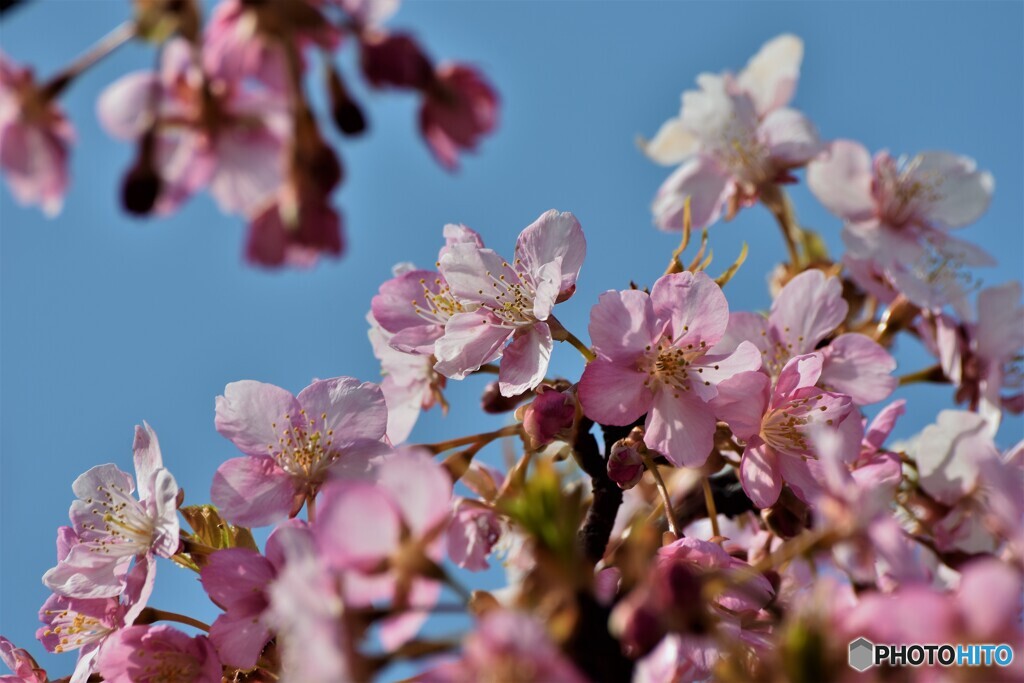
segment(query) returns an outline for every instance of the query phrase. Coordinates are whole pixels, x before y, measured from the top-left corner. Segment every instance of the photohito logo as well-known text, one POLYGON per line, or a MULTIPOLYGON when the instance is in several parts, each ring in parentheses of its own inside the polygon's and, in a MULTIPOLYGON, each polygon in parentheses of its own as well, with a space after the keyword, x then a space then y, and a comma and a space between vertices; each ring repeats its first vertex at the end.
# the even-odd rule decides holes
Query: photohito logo
POLYGON ((862 672, 873 666, 885 664, 895 667, 900 666, 919 666, 968 667, 995 666, 1006 667, 1012 663, 1014 656, 1014 649, 1006 644, 970 644, 966 645, 938 644, 909 644, 903 645, 875 644, 865 638, 861 637, 849 643, 848 663, 852 669, 862 672))

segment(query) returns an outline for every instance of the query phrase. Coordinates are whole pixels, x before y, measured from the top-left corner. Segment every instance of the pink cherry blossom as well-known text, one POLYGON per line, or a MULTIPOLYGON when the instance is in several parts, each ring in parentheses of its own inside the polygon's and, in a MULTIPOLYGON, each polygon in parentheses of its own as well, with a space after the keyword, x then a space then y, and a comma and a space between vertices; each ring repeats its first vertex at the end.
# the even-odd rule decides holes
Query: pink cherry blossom
POLYGON ((242 0, 224 0, 215 6, 208 22, 203 46, 206 62, 211 75, 233 82, 253 77, 278 92, 286 93, 290 82, 286 59, 279 39, 283 33, 303 47, 312 43, 329 52, 337 47, 340 37, 338 31, 319 10, 320 0, 301 0, 290 2, 272 2, 253 5, 242 0), (267 35, 268 30, 275 34, 267 35))
POLYGON ((201 571, 201 582, 210 599, 225 610, 211 625, 209 636, 223 664, 249 670, 256 666, 259 655, 273 635, 263 617, 269 606, 268 589, 285 563, 284 552, 280 545, 280 534, 306 533, 301 521, 295 520, 279 527, 267 540, 266 556, 247 548, 225 548, 212 553, 201 571))
MULTIPOLYGON (((39 619, 44 625, 37 630, 36 637, 48 651, 56 653, 78 650, 78 659, 69 683, 84 683, 97 669, 96 659, 101 646, 111 634, 132 625, 147 603, 153 587, 155 575, 152 559, 144 557, 129 572, 124 593, 120 597, 102 598, 69 598, 55 594, 51 595, 39 610, 39 619)), ((58 560, 64 559, 70 549, 69 540, 58 537, 58 560)))
POLYGON ((762 373, 744 373, 722 383, 715 405, 718 414, 731 428, 735 437, 746 444, 741 460, 740 479, 747 494, 758 507, 768 507, 774 504, 780 495, 783 483, 787 484, 805 501, 812 500, 819 488, 810 462, 816 456, 812 438, 814 430, 825 427, 840 429, 848 417, 854 420, 852 435, 849 428, 844 429, 854 448, 851 457, 855 457, 861 437, 859 421, 853 413, 852 401, 848 396, 825 391, 817 387, 822 370, 822 359, 816 354, 805 354, 791 359, 783 369, 773 389, 768 378, 762 373))
MULTIPOLYGON (((389 341, 396 350, 429 356, 433 354, 435 341, 443 336, 446 323, 453 314, 474 310, 477 305, 464 303, 454 296, 443 275, 435 271, 418 269, 414 267, 395 273, 395 277, 381 284, 377 295, 373 297, 371 308, 373 317, 383 330, 391 334, 389 341)), ((440 250, 439 259, 454 245, 463 244, 483 249, 483 242, 477 233, 464 225, 449 224, 444 226, 445 246, 440 250)))
POLYGON ((324 198, 311 197, 304 201, 296 202, 290 187, 284 186, 276 199, 252 216, 249 226, 245 248, 245 259, 252 264, 272 268, 286 265, 302 268, 313 267, 320 256, 339 258, 345 249, 341 214, 324 198))
POLYGON ((381 388, 384 395, 388 411, 387 438, 393 444, 400 444, 408 438, 422 410, 428 410, 438 403, 447 411, 447 405, 442 394, 447 379, 435 371, 433 356, 408 353, 395 349, 392 344, 393 336, 377 325, 371 314, 368 319, 371 324, 368 334, 375 357, 380 361, 382 377, 381 388))
MULTIPOLYGON (((728 327, 722 341, 712 351, 729 353, 743 341, 749 341, 761 350, 765 371, 776 379, 783 367, 795 356, 814 352, 846 318, 848 305, 842 296, 842 285, 837 277, 828 277, 820 270, 812 269, 799 274, 783 287, 773 303, 767 319, 757 313, 737 312, 731 313, 728 327)), ((856 333, 843 333, 819 350, 823 362, 820 382, 822 387, 849 395, 856 403, 863 405, 883 400, 895 389, 898 380, 891 375, 897 363, 884 348, 867 336, 856 333)))
POLYGON ((20 204, 27 205, 38 204, 47 215, 52 217, 60 212, 69 181, 68 168, 69 148, 75 137, 73 129, 51 94, 36 84, 31 70, 17 65, 0 52, 0 168, 6 177, 13 195, 20 204))
POLYGON ((808 183, 812 191, 827 208, 844 220, 843 240, 848 250, 845 258, 871 263, 914 303, 925 308, 939 308, 948 303, 962 307, 963 298, 972 283, 961 270, 963 266, 994 265, 994 260, 979 248, 948 235, 949 230, 964 227, 976 221, 987 209, 995 185, 991 174, 979 170, 972 159, 945 152, 924 152, 912 157, 895 159, 884 151, 877 153, 873 159, 861 144, 847 140, 832 142, 828 152, 808 167, 808 183))
POLYGON ((727 72, 720 75, 702 74, 696 79, 700 90, 683 92, 680 115, 667 121, 644 149, 652 160, 667 165, 683 164, 661 185, 652 207, 656 223, 662 230, 678 230, 682 228, 683 207, 687 199, 691 200, 693 228, 704 228, 717 221, 729 203, 748 204, 756 200, 762 186, 791 180, 790 170, 806 165, 822 149, 815 128, 800 112, 786 107, 795 90, 803 54, 803 42, 793 35, 782 35, 766 43, 737 77, 727 72))
POLYGON ((233 442, 246 456, 229 460, 218 467, 211 489, 211 499, 228 521, 245 526, 263 526, 296 514, 307 497, 312 497, 334 469, 344 466, 346 460, 357 459, 388 450, 382 441, 387 425, 387 407, 379 386, 347 377, 315 381, 296 396, 277 386, 249 380, 230 383, 216 403, 216 425, 218 432, 233 442))
POLYGON ((129 683, 148 680, 189 681, 193 683, 220 683, 222 676, 222 668, 212 644, 206 636, 191 637, 173 627, 165 626, 140 626, 125 628, 110 636, 99 653, 99 669, 104 681, 111 683, 129 683))
POLYGON ((437 160, 447 169, 452 170, 458 168, 458 156, 461 151, 475 151, 482 136, 491 133, 498 125, 499 95, 477 70, 463 64, 444 64, 437 69, 422 104, 419 115, 420 131, 437 160))
POLYGON ((452 517, 446 533, 446 549, 449 558, 458 566, 473 571, 481 571, 490 567, 487 558, 502 536, 503 528, 500 518, 491 505, 465 498, 456 498, 453 506, 452 517))
POLYGON ((635 445, 620 440, 613 444, 607 460, 607 469, 609 478, 624 490, 630 489, 640 482, 645 471, 643 460, 635 445))
POLYGON ((132 477, 112 464, 96 466, 78 477, 71 487, 78 498, 72 504, 69 514, 77 540, 55 566, 44 574, 43 583, 54 592, 71 598, 108 598, 116 596, 124 590, 128 568, 132 559, 153 556, 170 557, 177 551, 179 528, 177 513, 178 486, 170 472, 164 468, 156 435, 148 424, 136 428, 133 448, 139 499, 131 497, 136 488, 132 477))
POLYGON ((455 313, 445 322, 445 335, 435 342, 436 370, 447 377, 460 379, 504 355, 499 374, 499 386, 503 396, 514 396, 538 386, 546 374, 553 344, 552 311, 555 304, 571 297, 586 253, 586 244, 580 224, 572 214, 551 210, 542 215, 518 236, 513 262, 505 261, 492 250, 464 242, 451 245, 441 256, 439 268, 453 296, 465 304, 475 305, 475 310, 455 313))
POLYGON ((45 670, 41 669, 32 657, 26 650, 16 647, 6 638, 0 635, 0 659, 11 671, 13 675, 0 675, 0 683, 45 683, 49 680, 45 670))
POLYGON ((283 680, 310 683, 333 683, 357 678, 353 675, 349 635, 343 618, 345 606, 338 589, 338 580, 317 553, 311 535, 303 528, 282 529, 280 539, 283 567, 268 587, 269 607, 262 618, 277 635, 282 658, 281 671, 283 680))
POLYGON ((912 444, 909 450, 917 465, 920 486, 928 496, 943 507, 932 527, 936 544, 942 550, 957 549, 970 553, 993 552, 1001 540, 1012 540, 1020 531, 1024 517, 1024 503, 1019 495, 1024 482, 1024 458, 1019 457, 1022 450, 1020 444, 1002 456, 992 440, 991 429, 984 417, 974 413, 946 409, 939 413, 936 423, 926 427, 912 444))
POLYGON ((430 60, 414 37, 406 33, 389 33, 371 30, 360 33, 360 64, 367 81, 376 88, 426 89, 434 78, 433 66, 430 60))
POLYGON ((663 276, 655 283, 650 295, 638 290, 604 293, 592 310, 589 329, 597 359, 587 365, 579 384, 579 398, 585 414, 599 424, 629 425, 646 413, 645 443, 679 466, 700 467, 711 452, 716 419, 709 402, 718 394, 717 384, 739 372, 757 370, 761 364, 760 354, 755 346, 744 341, 730 354, 709 354, 709 350, 723 337, 729 317, 728 304, 720 288, 706 274, 685 272, 663 276))
POLYGON ((508 610, 496 610, 485 615, 475 630, 464 640, 462 656, 456 660, 445 662, 417 676, 413 680, 423 683, 461 683, 465 681, 498 680, 509 682, 548 681, 563 683, 584 683, 587 679, 559 652, 546 633, 543 623, 529 615, 508 610))
POLYGON ((690 538, 683 538, 660 549, 648 581, 617 605, 612 613, 610 625, 614 633, 618 634, 628 652, 642 657, 638 673, 642 680, 658 680, 648 668, 677 676, 670 680, 697 681, 706 679, 723 652, 714 633, 743 647, 762 648, 765 644, 758 621, 762 610, 772 599, 774 591, 767 579, 741 560, 731 557, 717 544, 690 538), (717 576, 739 584, 719 592, 714 599, 702 599, 705 580, 717 576))
POLYGON ((934 333, 926 341, 939 358, 946 376, 957 389, 956 398, 985 416, 994 429, 998 427, 1003 409, 1015 413, 1024 412, 1024 374, 1020 366, 1021 351, 1024 346, 1024 306, 1021 302, 1021 286, 1017 281, 979 291, 976 321, 959 323, 946 313, 934 315, 934 333), (1008 396, 1004 395, 1005 390, 1016 392, 1008 396))
POLYGON ((125 76, 107 88, 98 101, 98 112, 101 123, 112 136, 127 140, 138 140, 155 126, 157 134, 156 165, 163 182, 156 209, 164 214, 173 211, 195 192, 208 185, 222 211, 251 217, 258 214, 282 184, 285 176, 284 150, 288 132, 286 102, 281 96, 268 91, 245 90, 239 82, 220 79, 205 83, 200 67, 193 61, 191 48, 184 39, 174 39, 164 46, 160 73, 140 72, 125 76))
POLYGON ((320 515, 313 531, 321 557, 333 569, 347 572, 345 582, 345 598, 348 605, 362 606, 388 599, 400 607, 414 605, 417 609, 384 621, 380 638, 386 647, 396 647, 416 634, 427 617, 427 610, 439 597, 440 583, 424 578, 411 568, 409 558, 414 557, 439 563, 443 554, 443 534, 451 510, 452 482, 446 470, 425 451, 406 447, 375 460, 369 470, 328 484, 324 489, 320 515))

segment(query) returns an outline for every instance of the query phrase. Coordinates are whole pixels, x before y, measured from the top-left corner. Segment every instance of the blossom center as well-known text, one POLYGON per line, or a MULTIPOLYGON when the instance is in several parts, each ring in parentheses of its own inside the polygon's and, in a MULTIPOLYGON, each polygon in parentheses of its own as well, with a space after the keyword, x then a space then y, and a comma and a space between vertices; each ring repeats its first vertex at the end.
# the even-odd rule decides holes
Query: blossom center
MULTIPOLYGON (((284 414, 284 422, 277 443, 268 445, 268 450, 279 466, 291 475, 315 481, 341 454, 339 450, 333 447, 333 430, 326 427, 327 413, 322 413, 317 417, 310 417, 305 410, 301 410, 297 420, 293 420, 293 415, 284 414)), ((272 423, 272 428, 278 431, 278 423, 272 423)))
POLYGON ((95 495, 83 501, 89 506, 92 521, 83 525, 82 535, 93 552, 117 555, 133 555, 149 550, 155 534, 155 523, 142 504, 131 496, 130 492, 121 486, 109 482, 97 486, 95 495))
POLYGON ((44 636, 55 635, 60 640, 53 650, 57 654, 80 648, 89 643, 99 641, 113 631, 99 620, 68 609, 62 610, 45 610, 44 615, 52 619, 50 628, 44 631, 44 636))
POLYGON ((652 389, 665 387, 674 392, 677 398, 681 392, 691 391, 691 382, 697 381, 710 386, 710 382, 701 377, 705 367, 694 363, 706 352, 706 342, 689 343, 684 347, 675 346, 669 339, 663 338, 655 345, 648 345, 639 363, 639 370, 648 375, 643 384, 652 389))
POLYGON ((425 307, 417 300, 412 300, 412 306, 416 314, 428 322, 443 326, 452 315, 464 311, 463 305, 454 298, 450 292, 450 287, 440 277, 433 280, 439 291, 432 290, 427 284, 427 280, 421 277, 420 282, 423 288, 423 300, 425 307))
MULTIPOLYGON (((485 304, 504 324, 511 326, 518 326, 532 323, 536 321, 533 311, 536 291, 508 262, 503 262, 504 271, 496 276, 490 270, 485 273, 490 281, 494 302, 485 304)), ((516 265, 521 265, 521 259, 515 259, 516 265)), ((478 294, 484 294, 484 290, 479 290, 478 294)))
POLYGON ((136 654, 141 658, 146 657, 146 667, 140 672, 135 673, 135 679, 141 683, 189 683, 195 680, 199 672, 196 661, 187 654, 173 651, 159 651, 154 653, 141 649, 136 654))

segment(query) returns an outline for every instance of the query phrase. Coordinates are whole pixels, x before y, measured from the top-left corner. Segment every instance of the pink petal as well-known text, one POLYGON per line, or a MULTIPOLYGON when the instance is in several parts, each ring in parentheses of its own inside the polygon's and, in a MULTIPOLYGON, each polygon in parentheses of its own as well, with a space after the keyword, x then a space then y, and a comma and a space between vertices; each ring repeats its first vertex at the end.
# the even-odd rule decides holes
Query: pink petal
POLYGON ((222 662, 227 665, 245 670, 255 667, 261 653, 271 637, 271 631, 260 619, 251 614, 239 613, 226 613, 220 615, 211 625, 209 636, 222 662))
POLYGON ((587 364, 579 383, 578 394, 584 413, 591 419, 600 424, 615 425, 629 425, 649 410, 653 400, 653 393, 644 383, 647 376, 637 370, 635 364, 628 364, 599 358, 587 364))
POLYGON ((263 591, 269 582, 275 577, 276 573, 269 560, 257 552, 246 548, 227 548, 211 553, 202 569, 200 579, 202 586, 212 601, 221 607, 226 609, 238 602, 243 602, 263 591))
POLYGON ((1022 292, 1021 283, 1016 280, 1001 285, 984 289, 978 295, 978 312, 975 332, 978 354, 993 363, 1002 365, 1006 359, 1010 359, 1024 347, 1024 306, 1021 302, 1022 292))
POLYGON ((337 377, 331 379, 315 381, 300 392, 297 399, 309 420, 316 420, 318 429, 322 427, 324 436, 332 430, 334 443, 341 445, 361 440, 379 440, 384 437, 387 424, 387 410, 383 393, 378 385, 360 381, 350 377, 337 377))
POLYGON ((247 456, 228 460, 217 469, 211 487, 211 501, 218 507, 223 518, 233 524, 248 527, 265 526, 286 518, 299 505, 304 494, 293 477, 281 468, 269 457, 247 456))
POLYGON ((681 119, 673 117, 665 122, 650 141, 640 140, 640 147, 651 160, 663 165, 678 165, 685 161, 698 150, 699 140, 686 128, 681 119))
POLYGON ((453 486, 450 474, 425 450, 412 448, 404 448, 382 458, 376 470, 377 481, 380 487, 390 493, 393 501, 398 505, 405 523, 414 534, 422 534, 432 530, 448 517, 453 486))
POLYGON ((97 102, 97 113, 100 123, 110 136, 124 140, 133 140, 141 137, 152 123, 151 110, 151 102, 158 105, 166 96, 157 74, 150 71, 141 71, 125 75, 107 87, 101 94, 97 102))
POLYGON ((144 422, 142 426, 135 426, 135 436, 133 444, 133 453, 136 475, 138 479, 139 495, 140 500, 145 500, 152 495, 151 485, 153 476, 157 470, 163 467, 162 456, 156 434, 148 424, 144 422))
POLYGON ((698 359, 691 364, 691 387, 700 398, 705 401, 711 400, 716 396, 719 383, 737 374, 760 370, 762 366, 762 354, 751 342, 742 342, 735 351, 728 355, 708 354, 698 359))
POLYGON ((379 293, 373 297, 371 307, 374 318, 383 329, 392 333, 404 332, 415 335, 414 339, 403 338, 398 344, 392 338, 392 343, 398 349, 410 352, 414 351, 429 354, 433 352, 434 341, 443 333, 443 324, 433 324, 419 315, 417 308, 428 312, 431 308, 427 301, 425 292, 439 293, 443 281, 438 272, 423 270, 413 270, 385 282, 380 286, 379 293))
POLYGON ((493 314, 481 310, 476 312, 456 314, 449 319, 445 326, 445 334, 435 344, 435 353, 437 360, 434 369, 444 376, 455 379, 462 379, 482 366, 501 357, 504 343, 512 335, 512 330, 503 326, 493 314))
POLYGON ((211 180, 210 191, 222 211, 251 218, 267 205, 269 200, 283 184, 285 175, 284 150, 284 141, 264 126, 258 124, 252 127, 236 126, 221 134, 217 139, 216 156, 218 162, 216 172, 211 180))
MULTIPOLYGON (((380 636, 382 646, 387 650, 394 650, 415 636, 421 629, 429 616, 429 609, 417 609, 407 613, 385 620, 381 623, 380 636)), ((438 602, 441 591, 441 584, 436 581, 415 579, 412 584, 409 595, 409 604, 418 607, 431 607, 438 602)))
POLYGON ((327 484, 323 489, 319 505, 319 518, 314 530, 318 547, 323 558, 333 567, 369 571, 398 548, 401 536, 401 521, 397 507, 386 490, 367 482, 349 481, 338 481, 327 484))
POLYGON ((645 444, 660 453, 676 466, 699 467, 705 463, 712 449, 716 424, 712 408, 690 392, 675 393, 668 388, 662 387, 656 394, 646 422, 645 444))
POLYGON ((979 467, 983 461, 998 458, 998 454, 989 436, 988 425, 982 416, 964 411, 944 410, 939 413, 937 422, 925 428, 921 433, 913 448, 921 485, 931 496, 948 505, 953 505, 974 489, 979 475, 979 467))
POLYGON ((117 596, 123 591, 130 561, 130 556, 108 556, 81 544, 73 547, 66 558, 44 574, 42 578, 44 585, 58 595, 76 598, 108 598, 117 596))
POLYGON ((269 451, 268 446, 276 447, 283 432, 291 427, 291 421, 298 418, 301 406, 291 393, 277 386, 251 380, 244 380, 226 385, 224 396, 217 397, 215 424, 218 432, 230 440, 244 453, 254 456, 266 456, 269 451))
POLYGON ((729 320, 728 304, 720 287, 703 272, 693 273, 686 271, 663 276, 657 280, 652 288, 650 298, 659 320, 670 320, 674 346, 682 348, 691 343, 696 346, 702 341, 710 348, 724 336, 729 320))
POLYGON ((821 270, 813 269, 799 274, 786 285, 775 299, 770 312, 769 322, 779 339, 789 348, 792 355, 813 351, 818 343, 843 322, 848 311, 848 305, 842 297, 842 285, 837 277, 826 277, 821 270))
POLYGON ((710 349, 710 353, 719 354, 731 353, 744 341, 748 341, 753 344, 761 351, 769 351, 772 345, 767 336, 769 327, 767 319, 759 313, 741 312, 730 312, 729 321, 725 332, 721 340, 710 349))
POLYGON ((871 422, 865 434, 864 443, 875 450, 881 450, 885 441, 891 433, 898 418, 906 412, 904 399, 899 399, 891 403, 881 410, 871 422))
POLYGON ((771 407, 776 407, 789 399, 798 390, 815 386, 821 374, 822 360, 820 353, 813 353, 791 358, 781 372, 777 381, 771 407))
POLYGON ((763 417, 769 402, 771 379, 763 373, 754 371, 738 373, 718 384, 718 393, 712 404, 716 418, 727 423, 736 437, 743 441, 748 441, 759 433, 763 417))
POLYGON ((824 385, 848 395, 859 405, 866 405, 883 400, 889 396, 898 384, 898 379, 891 374, 897 367, 895 359, 880 345, 865 335, 854 333, 848 333, 839 336, 822 350, 823 361, 820 382, 824 385))
POLYGON ((491 249, 481 248, 469 243, 457 243, 446 248, 439 261, 439 269, 450 287, 453 296, 468 301, 484 303, 499 310, 503 305, 497 295, 504 294, 505 288, 496 284, 503 275, 506 283, 516 284, 521 282, 519 275, 508 262, 491 249))
POLYGON ((692 228, 698 230, 708 227, 719 218, 729 198, 735 191, 730 174, 710 157, 700 156, 686 162, 670 175, 660 187, 652 204, 655 223, 660 229, 668 231, 682 231, 684 207, 687 198, 691 199, 691 210, 692 228))
POLYGON ((152 546, 152 551, 158 556, 169 558, 175 554, 179 545, 179 525, 177 512, 178 504, 178 497, 180 489, 173 476, 168 470, 161 468, 154 473, 151 484, 151 498, 146 500, 146 508, 151 517, 154 526, 152 546))
POLYGON ((820 495, 821 488, 818 478, 824 476, 820 473, 821 464, 816 461, 809 461, 802 458, 781 454, 777 454, 777 469, 786 483, 801 500, 811 503, 820 495))
POLYGON ((772 160, 780 167, 796 167, 805 165, 817 156, 823 148, 816 129, 811 121, 801 113, 793 109, 783 108, 772 111, 763 121, 758 130, 759 137, 768 148, 772 160))
POLYGON ((836 140, 831 143, 826 153, 819 159, 810 163, 807 170, 808 186, 817 198, 828 210, 847 221, 854 222, 866 220, 875 214, 876 208, 872 192, 873 170, 872 160, 869 151, 858 143, 848 140, 836 140))
POLYGON ((761 48, 749 61, 737 78, 737 83, 753 100, 759 114, 764 115, 779 107, 785 106, 792 98, 795 91, 803 55, 803 43, 801 39, 791 34, 783 34, 764 44, 761 48))
POLYGON ((546 323, 541 322, 517 330, 510 345, 504 350, 499 373, 499 388, 503 396, 516 396, 539 385, 547 372, 553 345, 550 329, 546 323))
POLYGON ((609 291, 600 295, 598 302, 591 310, 589 326, 588 330, 594 350, 602 357, 630 362, 645 352, 646 346, 652 344, 657 333, 656 329, 657 323, 649 295, 639 290, 626 290, 624 291, 609 291))
POLYGON ((560 260, 561 271, 558 292, 563 295, 571 294, 575 287, 576 280, 586 254, 586 242, 580 223, 572 213, 549 210, 543 214, 533 223, 522 231, 517 240, 515 255, 518 260, 517 269, 538 278, 541 266, 560 260))
POLYGON ((782 477, 778 469, 775 455, 765 445, 754 447, 748 446, 742 456, 740 470, 740 478, 744 491, 757 507, 762 508, 771 507, 777 500, 782 490, 782 477))
POLYGON ((991 200, 995 183, 991 174, 986 171, 978 171, 974 159, 945 152, 923 152, 918 156, 919 162, 914 169, 912 177, 920 179, 933 189, 934 199, 930 199, 926 211, 928 220, 938 226, 952 228, 964 227, 976 221, 985 213, 991 200))

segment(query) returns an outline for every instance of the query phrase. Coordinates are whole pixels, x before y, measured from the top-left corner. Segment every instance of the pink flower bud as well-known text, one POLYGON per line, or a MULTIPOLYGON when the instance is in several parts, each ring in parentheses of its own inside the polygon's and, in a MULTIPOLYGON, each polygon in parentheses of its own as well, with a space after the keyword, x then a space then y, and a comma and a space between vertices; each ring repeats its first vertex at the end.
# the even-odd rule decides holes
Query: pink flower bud
POLYGON ((613 444, 607 463, 608 477, 624 490, 632 488, 640 481, 645 470, 643 460, 635 445, 624 438, 613 444))
POLYGON ((523 416, 523 428, 537 446, 546 445, 571 430, 575 418, 576 404, 574 396, 568 391, 562 392, 548 386, 542 385, 536 388, 536 398, 525 410, 523 416))
POLYGON ((450 64, 440 67, 434 76, 434 83, 422 106, 419 119, 421 133, 438 161, 449 170, 457 168, 459 151, 473 151, 482 137, 495 129, 498 119, 499 97, 487 81, 474 69, 458 64, 450 64))

